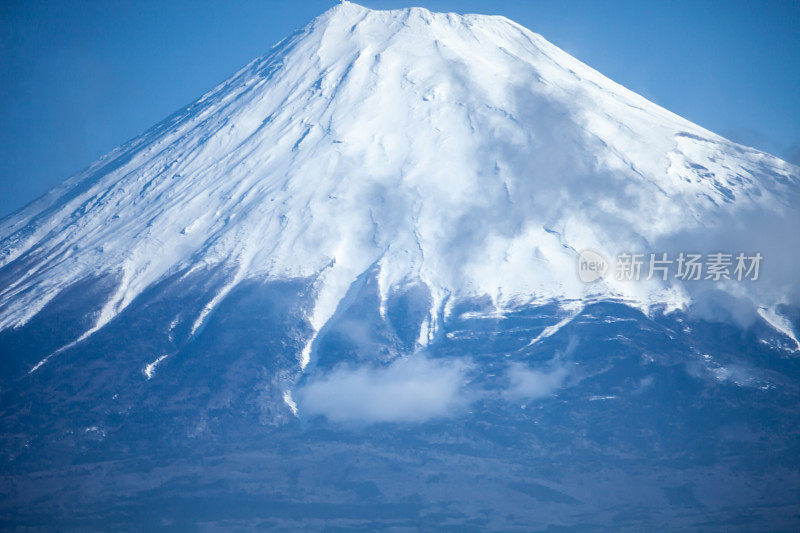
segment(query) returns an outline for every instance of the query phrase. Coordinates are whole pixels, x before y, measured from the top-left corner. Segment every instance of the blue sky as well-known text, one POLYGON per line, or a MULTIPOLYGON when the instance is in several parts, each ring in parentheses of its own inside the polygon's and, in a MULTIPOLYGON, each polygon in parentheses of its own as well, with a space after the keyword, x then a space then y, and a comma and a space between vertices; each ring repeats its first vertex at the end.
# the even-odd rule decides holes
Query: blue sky
MULTIPOLYGON (((250 60, 267 52, 273 44, 337 2, 326 0, 290 1, 46 1, 4 0, 0 10, 0 216, 16 210, 111 149, 128 140, 217 84, 250 60)), ((393 8, 420 5, 433 10, 501 14, 518 21, 611 78, 663 106, 715 132, 800 163, 800 1, 737 2, 697 1, 589 1, 419 0, 415 1, 365 0, 359 3, 372 8, 393 8)))

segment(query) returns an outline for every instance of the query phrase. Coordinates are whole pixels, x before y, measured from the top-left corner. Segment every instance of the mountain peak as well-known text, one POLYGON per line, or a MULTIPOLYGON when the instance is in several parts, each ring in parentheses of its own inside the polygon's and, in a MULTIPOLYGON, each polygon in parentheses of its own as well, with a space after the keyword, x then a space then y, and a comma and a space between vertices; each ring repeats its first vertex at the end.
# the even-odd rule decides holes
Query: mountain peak
POLYGON ((0 219, 0 409, 1 521, 11 529, 146 530, 162 529, 287 530, 485 529, 489 530, 654 529, 755 529, 800 531, 798 428, 800 424, 800 303, 797 248, 798 210, 799 168, 711 133, 622 87, 521 26, 499 17, 431 13, 425 10, 372 11, 345 1, 286 38, 211 91, 9 218, 0 219))
POLYGON ((442 13, 434 12, 422 7, 415 7, 387 10, 374 10, 346 0, 340 2, 318 17, 311 26, 323 24, 339 24, 352 26, 368 19, 370 24, 383 25, 397 29, 418 24, 418 28, 427 27, 431 30, 433 25, 452 26, 499 22, 522 28, 505 17, 488 15, 461 15, 454 13, 442 13))
POLYGON ((610 257, 634 247, 648 248, 677 234, 705 230, 740 210, 779 210, 787 203, 785 191, 799 182, 795 168, 765 154, 733 144, 623 88, 531 32, 502 18, 437 14, 418 8, 399 11, 373 11, 344 1, 182 111, 112 153, 0 224, 0 329, 24 325, 58 295, 86 278, 110 279, 114 288, 91 314, 94 325, 74 340, 79 341, 108 323, 153 284, 204 272, 214 278, 212 296, 190 317, 192 335, 236 285, 251 279, 315 279, 315 302, 309 319, 316 332, 324 326, 355 281, 374 270, 383 296, 408 282, 424 285, 431 295, 430 317, 420 342, 434 335, 440 318, 459 297, 488 296, 499 307, 525 301, 606 296, 642 304, 684 305, 690 300, 684 289, 656 281, 586 286, 573 275, 577 249, 594 248, 610 257))
POLYGON ((349 14, 362 14, 374 11, 357 3, 346 0, 341 0, 341 1, 324 13, 321 17, 330 16, 328 17, 337 16, 345 16, 349 14))

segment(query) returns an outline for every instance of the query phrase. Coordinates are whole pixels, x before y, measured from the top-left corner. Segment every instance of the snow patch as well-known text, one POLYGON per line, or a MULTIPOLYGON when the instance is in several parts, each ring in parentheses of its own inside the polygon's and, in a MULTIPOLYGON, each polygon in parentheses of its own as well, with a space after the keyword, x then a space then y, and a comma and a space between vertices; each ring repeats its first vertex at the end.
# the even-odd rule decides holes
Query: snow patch
POLYGON ((147 380, 150 380, 153 376, 155 370, 159 363, 166 359, 170 354, 164 354, 152 362, 146 365, 142 372, 145 374, 147 380))

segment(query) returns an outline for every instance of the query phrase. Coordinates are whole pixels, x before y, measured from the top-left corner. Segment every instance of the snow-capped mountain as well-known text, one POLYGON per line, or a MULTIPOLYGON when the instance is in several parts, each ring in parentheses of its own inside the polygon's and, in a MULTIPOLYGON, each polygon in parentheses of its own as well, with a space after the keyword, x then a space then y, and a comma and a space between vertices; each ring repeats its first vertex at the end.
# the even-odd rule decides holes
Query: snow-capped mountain
MULTIPOLYGON (((425 10, 372 11, 345 1, 309 24, 194 103, 107 156, 0 224, 0 329, 23 326, 59 294, 87 278, 108 277, 110 290, 92 312, 92 324, 71 341, 83 339, 108 323, 150 287, 170 276, 213 271, 218 282, 205 302, 173 319, 188 322, 193 335, 232 289, 245 280, 313 278, 315 296, 309 319, 315 332, 324 327, 356 278, 376 267, 382 298, 407 283, 422 282, 431 293, 431 309, 419 342, 434 338, 439 317, 458 297, 488 295, 501 308, 514 303, 605 296, 620 297, 645 306, 656 302, 679 307, 689 302, 682 288, 656 283, 585 285, 574 275, 577 249, 598 249, 608 254, 652 249, 653 243, 687 231, 710 230, 737 212, 783 210, 798 182, 798 169, 774 157, 732 143, 677 116, 609 80, 530 31, 502 17, 432 13, 425 10)), ((307 365, 311 338, 297 359, 307 365)))
POLYGON ((377 12, 343 1, 196 101, 0 223, 0 405, 1 525, 155 529, 163 527, 320 529, 324 526, 519 529, 556 526, 641 530, 763 523, 777 530, 797 527, 800 315, 795 250, 800 169, 768 154, 730 142, 623 88, 532 32, 503 17, 433 13, 421 8, 377 12), (651 279, 581 281, 577 260, 585 249, 606 260, 624 253, 763 253, 762 278, 756 281, 651 279))

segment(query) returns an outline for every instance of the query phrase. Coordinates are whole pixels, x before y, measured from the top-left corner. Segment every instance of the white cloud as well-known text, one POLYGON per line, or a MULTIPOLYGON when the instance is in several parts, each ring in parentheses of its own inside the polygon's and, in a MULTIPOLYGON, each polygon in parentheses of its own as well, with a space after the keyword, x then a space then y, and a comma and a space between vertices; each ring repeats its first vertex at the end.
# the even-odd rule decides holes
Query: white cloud
POLYGON ((513 363, 509 369, 508 374, 510 385, 503 395, 507 399, 511 401, 534 400, 548 396, 560 388, 563 384, 568 374, 567 366, 558 366, 546 371, 534 370, 521 363, 513 363))
POLYGON ((464 387, 464 375, 468 367, 465 362, 452 359, 440 360, 415 356, 396 360, 387 366, 380 367, 368 366, 357 367, 341 366, 327 374, 310 380, 295 392, 300 412, 310 416, 323 416, 334 422, 368 423, 389 422, 422 422, 436 418, 448 417, 458 413, 469 403, 464 387))
POLYGON ((501 394, 505 399, 512 402, 541 399, 550 395, 563 386, 570 373, 568 361, 577 348, 579 340, 575 337, 571 337, 566 347, 561 351, 557 352, 555 356, 548 364, 545 369, 534 370, 525 364, 517 362, 511 364, 507 372, 507 378, 510 386, 501 394))
POLYGON ((415 423, 461 415, 472 403, 482 399, 501 399, 508 402, 529 401, 544 398, 563 387, 570 375, 569 359, 579 342, 572 337, 565 349, 556 353, 553 359, 538 369, 532 369, 527 364, 518 362, 511 363, 505 373, 505 387, 501 390, 485 389, 469 381, 466 373, 474 367, 469 357, 438 359, 417 355, 397 359, 384 366, 369 365, 355 366, 344 364, 323 375, 313 376, 292 394, 296 399, 298 412, 307 417, 321 416, 338 423, 367 424, 386 422, 415 423))

